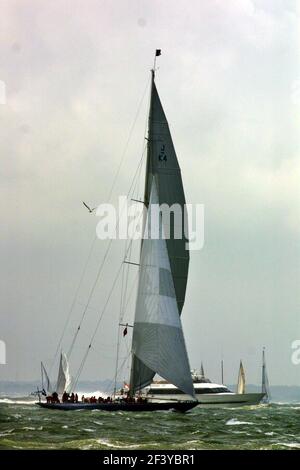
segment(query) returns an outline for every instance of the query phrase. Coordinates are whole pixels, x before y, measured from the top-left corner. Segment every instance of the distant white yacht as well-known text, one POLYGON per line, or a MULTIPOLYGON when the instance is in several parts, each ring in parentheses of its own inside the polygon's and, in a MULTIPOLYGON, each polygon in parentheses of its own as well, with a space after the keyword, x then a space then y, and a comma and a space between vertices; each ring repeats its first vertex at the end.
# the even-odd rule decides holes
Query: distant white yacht
MULTIPOLYGON (((257 393, 236 393, 231 391, 224 385, 213 383, 200 372, 192 370, 192 376, 194 387, 196 397, 200 406, 237 406, 256 405, 260 403, 265 396, 265 392, 257 393)), ((144 389, 148 399, 154 402, 185 400, 189 398, 174 385, 164 380, 158 380, 151 383, 152 384, 144 389)), ((243 379, 239 375, 239 383, 243 379)), ((243 385, 242 390, 245 389, 243 385)))

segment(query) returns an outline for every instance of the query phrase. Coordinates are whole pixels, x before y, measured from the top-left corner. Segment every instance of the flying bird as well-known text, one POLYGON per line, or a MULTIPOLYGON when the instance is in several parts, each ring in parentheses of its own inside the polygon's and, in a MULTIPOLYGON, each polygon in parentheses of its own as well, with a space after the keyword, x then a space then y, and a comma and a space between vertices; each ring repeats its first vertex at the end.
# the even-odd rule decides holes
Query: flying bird
POLYGON ((91 208, 83 201, 82 201, 84 206, 87 208, 90 213, 91 213, 97 208, 95 207, 96 208, 91 208))

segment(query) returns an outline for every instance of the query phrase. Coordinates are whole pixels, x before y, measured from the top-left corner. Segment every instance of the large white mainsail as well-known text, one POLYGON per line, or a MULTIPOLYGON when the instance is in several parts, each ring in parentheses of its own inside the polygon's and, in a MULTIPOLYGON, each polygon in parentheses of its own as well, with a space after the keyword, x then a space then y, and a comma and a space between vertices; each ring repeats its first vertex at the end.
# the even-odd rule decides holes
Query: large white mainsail
POLYGON ((56 390, 57 393, 60 394, 64 393, 66 391, 68 394, 71 390, 72 382, 71 374, 70 373, 68 360, 66 354, 63 352, 61 352, 59 369, 56 390))
POLYGON ((184 302, 188 272, 189 256, 184 232, 185 200, 180 170, 166 117, 159 98, 155 84, 153 70, 152 75, 151 97, 148 132, 148 144, 145 191, 144 198, 145 204, 148 209, 146 218, 144 222, 144 233, 148 233, 155 228, 154 232, 167 234, 167 240, 162 236, 158 239, 153 238, 143 239, 141 248, 138 292, 133 333, 131 378, 130 383, 132 393, 150 384, 156 372, 186 393, 194 397, 194 392, 189 363, 180 320, 180 315, 184 302), (172 218, 167 226, 165 220, 151 220, 151 207, 156 204, 166 204, 170 207, 176 203, 182 208, 181 228, 182 236, 176 240, 174 233, 174 222, 172 218), (158 227, 153 226, 158 223, 158 227))
MULTIPOLYGON (((170 264, 162 222, 161 213, 156 218, 157 212, 151 210, 158 207, 158 197, 155 179, 153 179, 149 207, 146 220, 143 244, 141 251, 138 292, 133 333, 132 348, 133 355, 138 358, 141 363, 173 384, 188 395, 194 396, 194 392, 190 369, 180 318, 170 264), (157 239, 156 234, 160 234, 157 239)), ((145 386, 144 379, 139 370, 132 368, 130 389, 132 393, 145 386)))
POLYGON ((242 361, 240 361, 239 373, 238 377, 237 392, 239 394, 244 394, 245 392, 246 381, 245 380, 245 374, 243 366, 242 361))

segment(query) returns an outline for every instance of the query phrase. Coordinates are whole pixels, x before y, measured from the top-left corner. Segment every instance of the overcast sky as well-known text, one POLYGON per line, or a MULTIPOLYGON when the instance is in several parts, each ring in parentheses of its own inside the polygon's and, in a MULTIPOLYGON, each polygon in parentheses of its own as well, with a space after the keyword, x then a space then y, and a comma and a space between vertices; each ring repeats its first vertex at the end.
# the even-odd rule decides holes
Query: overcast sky
MULTIPOLYGON (((208 377, 220 381, 220 358, 225 361, 225 381, 231 383, 237 380, 239 360, 243 359, 248 383, 259 383, 261 350, 266 345, 270 384, 300 384, 300 367, 291 363, 291 341, 300 338, 300 262, 299 109, 300 105, 299 32, 299 4, 291 0, 95 0, 17 0, 0 0, 0 79, 6 84, 6 104, 0 104, 1 135, 0 198, 1 218, 0 263, 1 289, 0 338, 7 344, 7 365, 0 365, 0 380, 30 380, 39 377, 39 360, 50 364, 95 234, 97 219, 83 208, 82 199, 93 205, 106 201, 125 147, 126 152, 113 193, 113 200, 127 192, 141 156, 149 92, 147 88, 127 149, 126 143, 149 78, 155 48, 162 48, 156 84, 169 122, 182 172, 187 202, 205 204, 205 245, 201 252, 192 252, 186 301, 182 317, 191 366, 199 368, 202 359, 208 377)), ((103 379, 113 376, 120 291, 118 287, 104 317, 82 378, 103 379)), ((75 372, 91 335, 121 259, 121 245, 116 242, 91 301, 71 363, 75 372)), ((107 244, 97 240, 63 345, 67 349, 80 317, 107 244)), ((122 345, 122 354, 129 346, 129 334, 122 345)), ((133 303, 125 319, 133 321, 133 303)))

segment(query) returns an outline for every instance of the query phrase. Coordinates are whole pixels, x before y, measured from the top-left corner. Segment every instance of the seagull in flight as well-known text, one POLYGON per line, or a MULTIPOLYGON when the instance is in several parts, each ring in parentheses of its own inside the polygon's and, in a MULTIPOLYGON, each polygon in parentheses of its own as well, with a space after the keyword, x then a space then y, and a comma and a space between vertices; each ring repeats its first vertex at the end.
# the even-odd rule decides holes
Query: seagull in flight
POLYGON ((87 208, 90 213, 92 213, 96 208, 97 207, 91 208, 83 201, 82 201, 84 206, 87 208))

